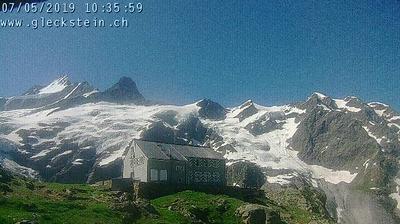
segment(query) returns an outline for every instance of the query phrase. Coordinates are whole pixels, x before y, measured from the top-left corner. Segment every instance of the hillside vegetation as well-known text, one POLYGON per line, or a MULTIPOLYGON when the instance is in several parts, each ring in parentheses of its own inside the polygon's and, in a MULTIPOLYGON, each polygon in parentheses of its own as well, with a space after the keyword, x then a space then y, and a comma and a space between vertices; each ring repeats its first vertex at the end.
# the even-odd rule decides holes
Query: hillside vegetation
MULTIPOLYGON (((233 198, 225 195, 215 195, 191 191, 185 191, 148 201, 144 200, 136 201, 131 200, 130 195, 119 192, 114 192, 104 187, 82 184, 64 184, 40 182, 12 175, 0 168, 0 223, 8 224, 23 223, 89 223, 105 223, 109 224, 118 223, 137 223, 141 224, 156 223, 243 223, 246 217, 237 211, 242 210, 243 214, 250 214, 255 209, 267 209, 270 223, 302 223, 312 221, 316 223, 332 223, 328 218, 324 218, 318 211, 310 210, 300 204, 297 206, 296 201, 305 201, 292 198, 290 207, 286 200, 289 194, 285 193, 285 201, 278 203, 279 195, 274 197, 275 201, 264 198, 256 199, 257 204, 251 204, 237 198, 233 198)), ((301 195, 292 194, 295 198, 303 197, 301 195)))

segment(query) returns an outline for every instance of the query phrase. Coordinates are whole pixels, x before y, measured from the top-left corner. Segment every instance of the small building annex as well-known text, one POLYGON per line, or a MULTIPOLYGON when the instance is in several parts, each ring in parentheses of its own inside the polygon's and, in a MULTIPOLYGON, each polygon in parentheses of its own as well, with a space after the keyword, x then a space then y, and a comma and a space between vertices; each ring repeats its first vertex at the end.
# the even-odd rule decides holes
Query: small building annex
POLYGON ((216 152, 210 148, 193 146, 168 144, 139 140, 133 140, 132 144, 128 147, 123 162, 123 178, 131 178, 145 182, 154 182, 174 184, 189 185, 197 184, 222 186, 226 184, 226 176, 225 178, 226 167, 225 160, 222 155, 216 152))

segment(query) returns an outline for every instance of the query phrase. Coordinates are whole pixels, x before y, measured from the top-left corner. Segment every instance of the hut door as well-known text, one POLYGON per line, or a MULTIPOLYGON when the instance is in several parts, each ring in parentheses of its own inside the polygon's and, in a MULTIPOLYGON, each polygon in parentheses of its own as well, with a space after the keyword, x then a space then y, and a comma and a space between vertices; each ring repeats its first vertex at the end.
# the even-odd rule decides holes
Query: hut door
POLYGON ((181 165, 176 165, 175 169, 176 175, 176 180, 178 184, 185 184, 186 182, 186 176, 185 167, 182 163, 181 165))

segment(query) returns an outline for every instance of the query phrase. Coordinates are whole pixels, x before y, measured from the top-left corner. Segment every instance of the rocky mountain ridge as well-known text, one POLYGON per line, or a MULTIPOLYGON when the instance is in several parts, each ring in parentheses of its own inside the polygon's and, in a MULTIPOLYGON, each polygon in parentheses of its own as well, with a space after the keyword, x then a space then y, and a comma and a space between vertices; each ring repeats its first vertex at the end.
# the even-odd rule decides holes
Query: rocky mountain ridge
MULTIPOLYGON (((344 99, 334 99, 319 93, 312 94, 306 101, 291 105, 263 107, 250 100, 237 107, 225 108, 219 104, 207 99, 183 106, 153 104, 141 95, 134 82, 129 78, 121 78, 118 83, 104 91, 97 90, 86 83, 71 83, 66 76, 61 78, 44 87, 34 87, 21 96, 0 100, 0 149, 3 161, 13 161, 9 167, 36 171, 43 180, 71 183, 91 182, 120 176, 121 162, 125 149, 131 140, 137 138, 172 143, 206 145, 223 154, 230 165, 242 161, 249 161, 258 165, 264 170, 268 184, 283 186, 291 185, 301 179, 317 189, 324 183, 333 187, 344 184, 350 188, 355 188, 386 201, 383 205, 391 216, 397 212, 396 207, 400 202, 399 186, 400 116, 390 106, 380 103, 366 103, 355 97, 348 97, 344 99)), ((346 220, 346 214, 340 212, 341 201, 333 201, 336 207, 332 215, 339 219, 346 220)))
POLYGON ((63 109, 87 103, 105 102, 122 103, 130 103, 143 104, 145 100, 138 90, 134 81, 127 77, 123 77, 114 85, 102 92, 92 87, 88 82, 72 83, 67 76, 64 75, 55 80, 47 86, 41 86, 35 85, 20 96, 16 96, 9 98, 2 98, 0 101, 0 108, 5 111, 8 111, 22 109, 42 109, 40 110, 58 108, 63 109))

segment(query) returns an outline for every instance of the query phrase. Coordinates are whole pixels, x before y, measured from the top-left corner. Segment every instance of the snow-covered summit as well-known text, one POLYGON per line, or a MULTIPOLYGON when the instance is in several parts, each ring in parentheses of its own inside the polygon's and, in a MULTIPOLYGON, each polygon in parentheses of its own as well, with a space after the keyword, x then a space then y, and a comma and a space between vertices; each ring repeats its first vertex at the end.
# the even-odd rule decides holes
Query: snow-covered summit
POLYGON ((316 92, 312 93, 312 95, 308 98, 313 98, 311 97, 315 96, 321 100, 323 100, 327 98, 328 98, 328 96, 322 93, 318 92, 316 92))
POLYGON ((47 86, 39 90, 38 94, 47 94, 60 92, 65 89, 65 88, 71 84, 67 75, 64 75, 59 78, 55 80, 47 86))

